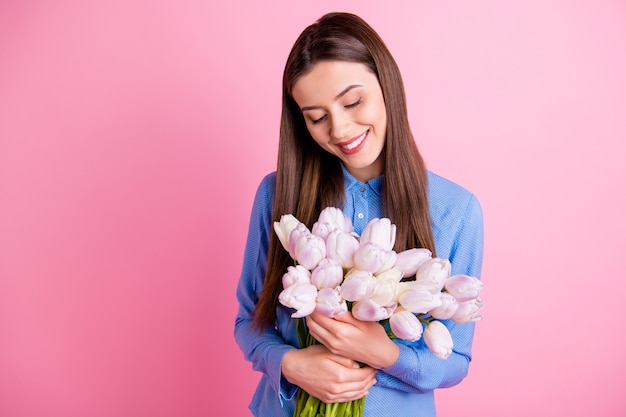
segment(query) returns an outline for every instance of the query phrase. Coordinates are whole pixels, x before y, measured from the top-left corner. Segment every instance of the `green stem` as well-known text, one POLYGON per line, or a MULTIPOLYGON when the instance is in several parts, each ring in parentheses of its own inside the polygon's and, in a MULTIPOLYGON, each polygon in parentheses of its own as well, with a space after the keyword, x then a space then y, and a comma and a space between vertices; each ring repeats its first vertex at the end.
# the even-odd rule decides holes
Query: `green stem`
POLYGON ((296 408, 294 414, 295 417, 299 417, 302 414, 305 402, 306 402, 306 396, 309 396, 308 395, 304 390, 298 389, 297 396, 296 408))
POLYGON ((320 401, 316 398, 312 396, 307 394, 308 396, 307 400, 304 407, 304 415, 301 417, 316 417, 320 404, 320 401))
POLYGON ((342 403, 337 404, 337 408, 336 417, 342 417, 349 416, 349 414, 346 414, 346 412, 349 406, 352 402, 346 402, 342 403))

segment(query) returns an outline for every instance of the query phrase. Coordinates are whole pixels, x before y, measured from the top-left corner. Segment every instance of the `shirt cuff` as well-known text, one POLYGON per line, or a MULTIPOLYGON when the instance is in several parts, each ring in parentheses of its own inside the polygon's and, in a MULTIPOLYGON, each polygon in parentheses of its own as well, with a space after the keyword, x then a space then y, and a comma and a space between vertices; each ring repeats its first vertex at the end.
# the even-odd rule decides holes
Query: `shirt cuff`
POLYGON ((400 352, 399 356, 395 363, 388 367, 380 370, 401 380, 406 376, 410 374, 414 374, 416 369, 419 369, 419 362, 415 353, 414 350, 402 343, 396 343, 399 348, 400 352))
POLYGON ((283 401, 289 401, 293 399, 296 394, 298 387, 288 381, 281 375, 279 394, 280 399, 281 403, 281 407, 283 401))
POLYGON ((296 348, 288 345, 283 345, 281 346, 277 346, 271 350, 269 362, 278 364, 278 366, 273 369, 273 375, 270 375, 270 380, 275 382, 274 386, 279 396, 281 406, 283 406, 283 401, 289 401, 293 399, 297 391, 297 386, 289 382, 282 374, 282 361, 284 354, 296 348))

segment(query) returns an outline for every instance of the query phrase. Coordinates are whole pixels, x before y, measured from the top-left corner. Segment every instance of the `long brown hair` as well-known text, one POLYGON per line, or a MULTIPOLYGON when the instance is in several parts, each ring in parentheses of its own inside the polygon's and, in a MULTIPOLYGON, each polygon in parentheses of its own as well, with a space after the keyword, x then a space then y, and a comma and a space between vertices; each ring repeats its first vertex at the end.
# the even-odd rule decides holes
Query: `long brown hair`
MULTIPOLYGON (((349 13, 329 13, 305 29, 297 39, 287 59, 283 76, 283 95, 276 182, 272 220, 277 222, 283 214, 292 214, 311 228, 323 208, 330 206, 344 207, 344 187, 340 160, 317 145, 308 132, 303 115, 291 95, 292 89, 298 78, 310 71, 316 63, 325 59, 363 63, 377 76, 384 96, 387 116, 383 201, 385 216, 390 218, 397 228, 395 251, 416 247, 425 247, 435 253, 427 196, 427 176, 424 161, 419 153, 409 126, 403 82, 397 64, 381 38, 367 23, 357 16, 349 13)), ((269 245, 268 261, 263 290, 254 312, 253 324, 260 330, 274 325, 279 294, 282 289, 282 276, 292 261, 273 232, 269 245)))

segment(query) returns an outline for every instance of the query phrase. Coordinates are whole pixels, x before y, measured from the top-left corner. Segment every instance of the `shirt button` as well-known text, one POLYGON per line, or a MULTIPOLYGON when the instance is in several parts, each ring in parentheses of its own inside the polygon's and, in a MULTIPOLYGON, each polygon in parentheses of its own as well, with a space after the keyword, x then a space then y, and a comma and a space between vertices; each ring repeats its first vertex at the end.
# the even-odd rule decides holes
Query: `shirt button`
POLYGON ((360 188, 359 191, 363 193, 364 191, 365 193, 365 188, 360 188))
POLYGON ((357 217, 360 219, 363 219, 364 218, 364 214, 362 213, 358 213, 357 217))

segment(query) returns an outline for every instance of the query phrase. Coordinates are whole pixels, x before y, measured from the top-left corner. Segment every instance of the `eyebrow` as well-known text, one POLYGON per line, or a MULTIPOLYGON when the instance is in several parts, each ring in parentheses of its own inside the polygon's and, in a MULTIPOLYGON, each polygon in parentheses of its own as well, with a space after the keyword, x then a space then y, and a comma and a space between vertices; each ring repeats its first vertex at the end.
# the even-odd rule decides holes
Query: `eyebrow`
MULTIPOLYGON (((355 84, 351 85, 350 85, 343 90, 336 96, 334 97, 334 101, 338 100, 350 91, 355 88, 361 87, 364 85, 355 84)), ((302 112, 310 110, 313 110, 321 108, 321 106, 316 105, 314 106, 306 106, 301 108, 302 112)))

